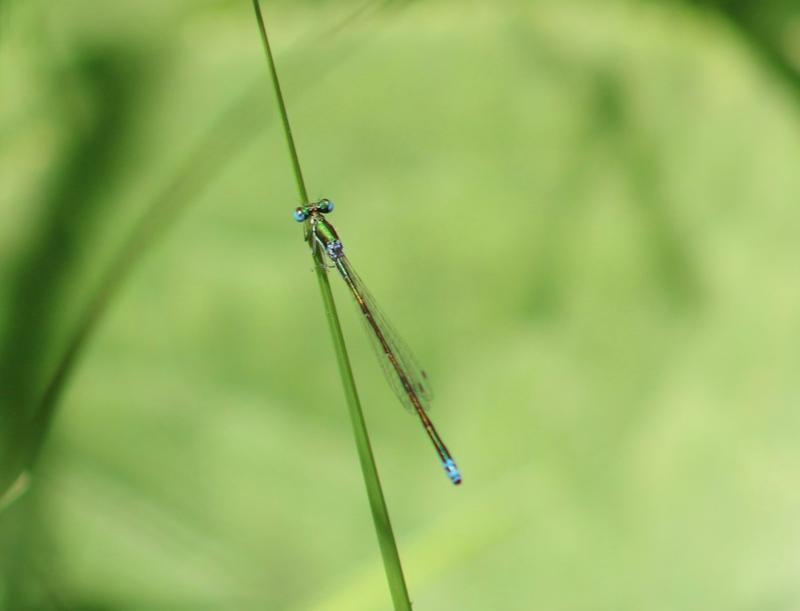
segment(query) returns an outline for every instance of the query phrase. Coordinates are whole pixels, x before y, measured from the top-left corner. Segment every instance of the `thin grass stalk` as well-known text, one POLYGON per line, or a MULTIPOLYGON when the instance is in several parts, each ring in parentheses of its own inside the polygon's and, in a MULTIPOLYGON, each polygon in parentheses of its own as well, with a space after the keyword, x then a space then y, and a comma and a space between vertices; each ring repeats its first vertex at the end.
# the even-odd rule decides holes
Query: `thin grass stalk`
MULTIPOLYGON (((353 430, 360 463, 389 586, 396 611, 411 611, 411 605, 393 532, 372 451, 339 319, 322 256, 317 249, 312 255, 327 321, 329 326, 353 430)), ((259 2, 252 0, 270 71, 271 78, 278 104, 297 183, 300 205, 305 205, 309 202, 289 119, 259 2)))

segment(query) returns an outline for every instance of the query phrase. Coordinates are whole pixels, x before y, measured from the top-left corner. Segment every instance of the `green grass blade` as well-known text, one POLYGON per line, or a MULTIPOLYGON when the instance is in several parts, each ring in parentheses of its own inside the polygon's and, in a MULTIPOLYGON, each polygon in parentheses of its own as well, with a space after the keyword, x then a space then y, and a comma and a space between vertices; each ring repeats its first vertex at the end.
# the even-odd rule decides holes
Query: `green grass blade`
MULTIPOLYGON (((352 424, 358 453, 376 531, 393 602, 396 611, 411 611, 411 606, 399 556, 371 447, 349 359, 322 255, 317 251, 312 255, 325 311, 336 355, 339 371, 352 424)), ((289 120, 268 38, 265 24, 258 0, 252 0, 270 71, 271 78, 274 88, 294 169, 301 206, 309 203, 307 193, 289 120)))
POLYGON ((253 0, 254 6, 261 36, 268 62, 271 79, 275 92, 290 155, 300 197, 300 204, 304 205, 309 202, 305 184, 294 139, 292 133, 287 111, 268 37, 258 0, 253 0))
POLYGON ((328 278, 320 261, 314 260, 321 293, 336 355, 340 375, 345 393, 362 471, 375 527, 390 589, 396 611, 411 611, 411 606, 399 556, 385 501, 375 463, 352 371, 328 278))

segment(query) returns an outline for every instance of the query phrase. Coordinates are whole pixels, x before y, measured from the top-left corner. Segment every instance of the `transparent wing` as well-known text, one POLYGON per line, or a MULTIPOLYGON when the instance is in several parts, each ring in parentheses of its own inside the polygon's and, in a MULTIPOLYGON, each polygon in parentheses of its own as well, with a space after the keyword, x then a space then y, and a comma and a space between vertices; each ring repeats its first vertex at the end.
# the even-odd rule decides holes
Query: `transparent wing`
POLYGON ((387 381, 395 394, 407 410, 415 412, 414 406, 398 372, 390 359, 386 348, 393 354, 397 362, 426 412, 430 409, 430 403, 433 398, 433 392, 426 372, 421 368, 405 343, 395 331, 360 278, 355 272, 346 257, 341 257, 337 262, 337 267, 351 289, 359 295, 372 315, 373 319, 380 330, 386 345, 385 347, 367 318, 360 309, 361 318, 377 358, 380 363, 387 381))

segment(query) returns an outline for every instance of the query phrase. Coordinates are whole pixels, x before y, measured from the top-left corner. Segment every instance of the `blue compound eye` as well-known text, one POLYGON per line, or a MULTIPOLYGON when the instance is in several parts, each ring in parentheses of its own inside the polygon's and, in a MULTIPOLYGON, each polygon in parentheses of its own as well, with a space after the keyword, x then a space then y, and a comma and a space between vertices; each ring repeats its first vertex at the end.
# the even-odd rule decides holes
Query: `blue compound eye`
POLYGON ((305 221, 308 217, 308 213, 302 208, 298 208, 293 212, 293 217, 296 221, 301 222, 305 221))
POLYGON ((328 199, 322 199, 318 204, 319 210, 324 213, 329 213, 334 209, 334 205, 332 201, 328 199))

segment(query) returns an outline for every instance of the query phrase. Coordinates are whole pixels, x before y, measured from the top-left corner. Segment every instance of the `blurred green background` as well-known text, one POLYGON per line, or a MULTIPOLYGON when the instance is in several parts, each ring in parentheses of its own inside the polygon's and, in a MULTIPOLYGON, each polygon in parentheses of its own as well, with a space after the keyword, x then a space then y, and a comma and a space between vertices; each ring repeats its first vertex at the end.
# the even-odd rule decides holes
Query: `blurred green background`
MULTIPOLYGON (((800 9, 795 2, 384 1, 355 2, 265 2, 264 8, 309 189, 338 203, 333 217, 351 260, 433 379, 437 397, 432 415, 464 472, 464 486, 450 487, 423 432, 388 390, 345 290, 332 278, 414 606, 418 610, 791 610, 800 608, 800 324, 800 75, 800 9)), ((0 607, 10 610, 388 610, 390 602, 311 260, 291 211, 298 202, 250 3, 218 0, 120 3, 0 1, 0 424, 5 485, 16 476, 15 457, 45 440, 28 492, 0 513, 0 607), (89 315, 86 340, 56 402, 42 396, 89 315)))

